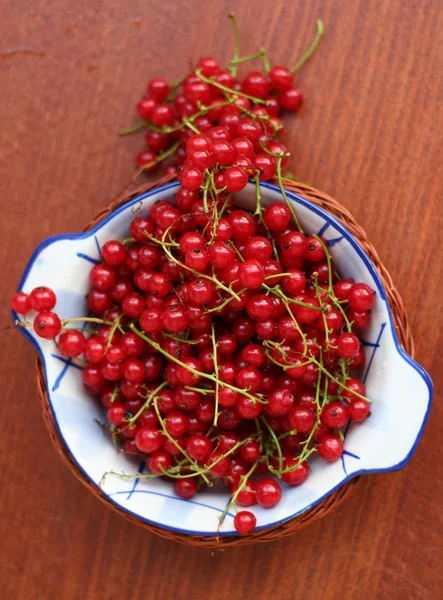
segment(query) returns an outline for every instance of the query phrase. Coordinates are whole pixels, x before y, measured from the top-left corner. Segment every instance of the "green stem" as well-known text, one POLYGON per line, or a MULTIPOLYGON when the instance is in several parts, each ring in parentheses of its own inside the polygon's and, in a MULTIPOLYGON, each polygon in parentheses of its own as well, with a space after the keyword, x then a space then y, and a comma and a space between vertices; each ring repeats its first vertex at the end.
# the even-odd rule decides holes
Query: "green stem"
POLYGON ((295 223, 298 229, 301 233, 304 233, 298 220, 297 216, 293 207, 286 194, 285 190, 283 186, 281 169, 282 161, 282 157, 277 158, 277 177, 279 186, 284 199, 291 213, 295 223))
POLYGON ((148 126, 148 125, 147 121, 140 121, 129 127, 125 129, 119 131, 118 135, 121 136, 125 136, 137 131, 148 126))
POLYGON ((156 159, 142 166, 143 171, 144 170, 148 169, 157 164, 158 164, 173 154, 177 149, 180 144, 180 142, 176 142, 176 143, 162 153, 158 155, 157 155, 156 159))
POLYGON ((317 28, 315 37, 313 41, 308 49, 303 55, 300 59, 293 67, 291 70, 292 73, 294 73, 302 67, 308 60, 314 52, 319 44, 320 40, 324 33, 324 26, 323 21, 319 19, 316 22, 316 26, 317 28))
POLYGON ((228 67, 228 71, 235 77, 236 76, 237 68, 236 66, 239 59, 240 53, 240 39, 238 25, 234 13, 230 13, 229 16, 233 27, 234 33, 234 39, 235 41, 233 57, 228 67))
POLYGON ((195 73, 201 80, 227 93, 231 97, 236 97, 241 96, 247 98, 253 102, 257 104, 266 104, 266 100, 259 99, 243 92, 238 91, 219 83, 213 79, 205 77, 202 73, 200 69, 196 69, 195 73))
MULTIPOLYGON (((217 342, 215 337, 215 333, 214 324, 211 324, 211 335, 213 350, 214 371, 217 375, 218 373, 217 347, 217 342)), ((215 412, 213 424, 215 426, 217 426, 218 415, 219 397, 219 380, 217 376, 215 391, 215 412)))

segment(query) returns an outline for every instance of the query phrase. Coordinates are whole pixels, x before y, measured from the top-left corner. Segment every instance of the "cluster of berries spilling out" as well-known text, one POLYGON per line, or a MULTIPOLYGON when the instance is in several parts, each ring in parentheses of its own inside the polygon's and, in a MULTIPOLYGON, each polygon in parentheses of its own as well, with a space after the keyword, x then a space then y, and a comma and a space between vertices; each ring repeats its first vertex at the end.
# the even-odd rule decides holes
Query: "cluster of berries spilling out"
MULTIPOLYGON (((231 15, 236 35, 236 47, 232 61, 224 70, 213 57, 204 57, 190 73, 171 86, 161 77, 154 78, 147 84, 147 95, 137 104, 137 113, 142 120, 127 130, 122 131, 121 136, 144 128, 146 147, 135 158, 140 171, 148 172, 157 170, 162 163, 164 174, 180 175, 184 188, 196 190, 205 183, 234 192, 239 191, 245 187, 249 177, 259 173, 261 180, 268 180, 275 175, 277 167, 275 157, 288 151, 281 140, 284 129, 281 117, 284 111, 296 112, 302 104, 303 94, 294 84, 294 72, 304 64, 315 50, 323 32, 322 21, 317 22, 317 34, 310 48, 292 70, 280 65, 271 67, 266 52, 262 50, 256 54, 240 58, 236 19, 231 15), (252 59, 262 59, 264 72, 255 70, 238 79, 237 66, 252 59), (211 170, 215 165, 222 167, 215 179, 211 170), (191 143, 190 138, 196 133, 203 134, 191 143)), ((288 161, 285 157, 282 166, 288 161)))
MULTIPOLYGON (((136 213, 124 240, 108 240, 101 249, 102 261, 91 269, 88 306, 93 316, 63 320, 55 313, 56 295, 50 288, 38 287, 29 294, 18 292, 12 300, 13 311, 26 317, 16 325, 33 328, 39 337, 56 341, 60 352, 83 366, 83 382, 106 410, 106 427, 119 451, 146 461, 147 471, 138 478, 165 478, 173 483, 176 495, 189 500, 202 487, 224 482, 232 497, 219 523, 232 507, 275 507, 282 495, 281 483, 294 487, 303 484, 310 474, 308 459, 313 453, 329 463, 340 458, 344 448, 344 431, 349 421, 362 422, 369 416, 370 403, 358 374, 366 359, 357 334, 370 320, 375 294, 366 284, 339 278, 324 238, 305 234, 283 187, 282 170, 290 154, 280 140, 283 129, 279 111, 299 109, 303 95, 293 86, 293 74, 283 66, 271 67, 264 50, 252 57, 239 58, 238 43, 228 70, 223 70, 213 58, 201 59, 196 69, 171 90, 163 79, 153 79, 148 86, 149 94, 138 106, 148 146, 136 159, 141 168, 148 171, 173 156, 166 172, 178 174, 181 184, 173 199, 158 201, 147 214, 136 213), (262 206, 260 183, 276 176, 284 202, 262 206), (249 179, 255 183, 256 205, 251 212, 238 208, 235 195, 246 187, 249 179), (251 72, 240 82, 236 77, 237 65, 257 56, 263 59, 265 73, 251 72)), ((239 510, 233 524, 241 535, 253 530, 257 521, 252 511, 239 510)), ((319 21, 316 39, 293 71, 307 60, 320 39, 323 25, 319 21)))
MULTIPOLYGON (((230 507, 276 506, 282 494, 280 481, 291 486, 301 485, 309 475, 308 458, 314 453, 327 462, 340 459, 344 446, 343 430, 349 421, 363 422, 369 414, 370 401, 365 397, 365 386, 356 376, 365 359, 357 333, 368 324, 375 293, 365 284, 338 277, 324 238, 304 234, 287 203, 275 203, 263 208, 258 187, 255 213, 236 208, 234 194, 210 191, 211 204, 208 213, 200 209, 205 191, 179 187, 174 202, 162 200, 152 206, 149 215, 135 214, 126 240, 108 240, 101 249, 103 261, 91 268, 88 306, 94 316, 62 321, 53 310, 57 300, 54 291, 43 286, 27 294, 20 292, 13 297, 12 308, 22 316, 34 310, 33 323, 24 320, 17 325, 30 326, 43 338, 55 339, 61 353, 82 363, 84 384, 106 409, 107 427, 121 453, 144 458, 149 472, 138 477, 163 477, 173 481, 176 494, 191 499, 200 487, 221 480, 233 495, 230 507), (83 330, 75 328, 81 320, 97 330, 87 337, 83 330)), ((235 528, 243 534, 255 528, 255 515, 242 509, 235 517, 235 528)))

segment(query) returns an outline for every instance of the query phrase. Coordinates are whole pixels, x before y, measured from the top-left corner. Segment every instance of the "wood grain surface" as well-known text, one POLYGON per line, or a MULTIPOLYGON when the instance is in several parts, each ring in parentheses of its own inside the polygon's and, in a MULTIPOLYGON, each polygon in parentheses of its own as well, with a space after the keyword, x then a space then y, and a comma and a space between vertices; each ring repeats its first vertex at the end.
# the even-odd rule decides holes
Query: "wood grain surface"
POLYGON ((441 405, 442 363, 442 258, 441 245, 443 6, 441 0, 288 0, 266 1, 117 0, 74 2, 66 0, 0 1, 0 183, 2 208, 0 257, 1 273, 1 326, 9 324, 8 304, 34 246, 49 235, 78 230, 123 188, 134 172, 134 154, 142 140, 138 137, 118 139, 115 133, 135 119, 134 107, 149 78, 160 73, 173 81, 203 54, 229 60, 233 41, 226 13, 235 9, 241 28, 244 54, 266 44, 273 62, 291 64, 311 41, 316 17, 324 20, 327 33, 317 54, 297 77, 307 101, 297 117, 287 119, 287 139, 295 157, 290 169, 300 178, 333 195, 354 213, 366 230, 395 281, 407 307, 415 337, 417 358, 432 375, 436 389, 433 408, 422 441, 409 465, 402 472, 365 477, 355 494, 329 517, 282 541, 214 554, 154 537, 107 510, 82 487, 55 455, 46 432, 34 390, 34 350, 14 331, 2 330, 0 371, 2 411, 0 443, 0 596, 5 600, 191 599, 267 598, 316 600, 359 599, 441 599, 443 536, 443 409, 441 405))

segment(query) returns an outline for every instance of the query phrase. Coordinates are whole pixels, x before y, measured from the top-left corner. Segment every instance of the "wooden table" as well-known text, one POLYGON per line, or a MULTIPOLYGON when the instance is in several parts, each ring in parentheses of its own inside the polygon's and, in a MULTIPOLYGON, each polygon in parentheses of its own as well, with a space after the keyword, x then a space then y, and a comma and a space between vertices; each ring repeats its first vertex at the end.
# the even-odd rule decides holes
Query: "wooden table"
POLYGON ((441 203, 442 3, 438 0, 330 0, 177 2, 148 0, 69 2, 35 0, 31 3, 4 3, 1 9, 0 64, 1 97, 0 172, 3 211, 1 247, 3 324, 9 323, 9 301, 33 248, 48 235, 78 230, 122 189, 134 171, 133 157, 141 138, 117 139, 116 132, 134 120, 134 107, 149 77, 160 74, 174 80, 202 55, 213 55, 226 62, 231 55, 232 37, 227 15, 234 5, 241 27, 244 53, 252 53, 262 44, 268 47, 273 62, 290 64, 299 57, 312 38, 316 18, 323 17, 327 33, 315 58, 296 77, 307 99, 296 119, 287 118, 287 139, 294 154, 292 169, 299 178, 335 196, 354 213, 379 251, 403 297, 411 319, 418 361, 432 374, 437 391, 422 442, 408 467, 397 474, 366 476, 354 495, 329 517, 283 541, 217 553, 182 546, 154 537, 102 507, 65 468, 52 448, 41 415, 33 376, 34 350, 15 331, 2 331, 1 372, 3 418, 0 442, 0 578, 4 600, 159 598, 211 598, 348 599, 435 599, 441 597, 443 530, 441 499, 443 492, 443 409, 441 405, 442 300, 441 203))

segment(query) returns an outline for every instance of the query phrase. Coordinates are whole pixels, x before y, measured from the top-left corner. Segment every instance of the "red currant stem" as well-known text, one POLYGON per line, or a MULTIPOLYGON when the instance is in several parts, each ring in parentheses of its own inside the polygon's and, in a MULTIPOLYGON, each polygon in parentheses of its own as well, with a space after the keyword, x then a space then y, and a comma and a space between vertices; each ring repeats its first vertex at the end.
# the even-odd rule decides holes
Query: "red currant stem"
POLYGON ((121 448, 119 447, 117 435, 116 437, 115 433, 116 429, 116 425, 112 424, 111 424, 109 428, 109 432, 111 433, 111 439, 113 444, 116 451, 119 452, 121 451, 121 448))
POLYGON ((340 429, 337 430, 338 435, 340 438, 342 442, 343 442, 345 438, 344 437, 343 431, 340 429))
MULTIPOLYGON (((157 155, 156 159, 142 166, 143 171, 144 170, 149 169, 155 165, 160 163, 165 159, 172 155, 176 150, 180 144, 179 140, 176 143, 171 146, 161 154, 157 155)), ((198 129, 197 132, 198 134, 198 129)))
POLYGON ((234 34, 234 50, 232 59, 228 67, 228 71, 232 74, 235 78, 237 70, 236 65, 238 61, 240 54, 240 38, 238 26, 234 13, 231 12, 229 15, 233 28, 234 34))
POLYGON ((291 72, 294 73, 304 65, 315 51, 324 33, 324 26, 323 21, 319 19, 316 22, 317 31, 314 39, 307 51, 303 55, 297 63, 292 67, 291 72))
POLYGON ((241 57, 237 59, 232 59, 230 64, 237 65, 241 63, 246 62, 250 60, 252 60, 263 57, 265 51, 262 48, 259 52, 243 57, 241 57))
POLYGON ((326 348, 329 349, 329 330, 326 318, 326 315, 323 309, 325 305, 324 304, 319 291, 319 287, 317 281, 317 276, 319 275, 314 274, 313 277, 313 284, 315 288, 317 298, 322 309, 322 317, 324 325, 325 331, 325 338, 326 348))
POLYGON ((114 388, 110 401, 111 404, 115 402, 116 399, 119 392, 119 385, 117 382, 114 386, 114 388))
POLYGON ((132 322, 129 327, 140 337, 146 341, 160 353, 167 357, 170 360, 183 367, 195 375, 214 382, 215 383, 219 383, 222 387, 226 387, 234 391, 244 395, 256 402, 265 403, 265 401, 257 396, 252 395, 245 389, 241 389, 218 379, 214 374, 210 374, 199 371, 187 365, 174 356, 163 349, 159 344, 155 342, 135 327, 135 326, 132 322))
POLYGON ((135 242, 136 241, 135 238, 131 237, 130 237, 120 240, 120 242, 123 246, 124 245, 135 242))
POLYGON ((349 320, 344 310, 338 300, 335 294, 333 289, 332 276, 332 258, 328 248, 318 235, 314 234, 313 237, 319 242, 323 249, 325 253, 328 267, 328 288, 327 292, 333 303, 338 308, 342 315, 346 324, 348 332, 352 332, 352 325, 349 320))
POLYGON ((266 49, 262 47, 261 49, 263 60, 263 67, 266 74, 270 74, 269 73, 271 69, 269 58, 267 54, 266 49))
POLYGON ((168 102, 172 101, 174 96, 175 91, 178 89, 183 82, 185 78, 185 76, 181 76, 172 84, 171 84, 167 99, 165 100, 168 102))
POLYGON ((190 119, 184 118, 182 122, 186 125, 185 126, 192 130, 194 133, 199 134, 201 133, 199 129, 194 125, 190 119))
MULTIPOLYGON (((186 451, 169 433, 166 428, 164 420, 161 415, 160 411, 157 404, 156 398, 154 398, 153 404, 157 417, 159 421, 164 434, 174 445, 188 461, 192 466, 198 470, 199 468, 198 464, 190 458, 186 451)), ((206 476, 202 473, 202 477, 208 486, 212 486, 212 484, 206 476)))
MULTIPOLYGON (((271 355, 269 351, 265 350, 265 353, 268 358, 275 364, 281 368, 285 371, 289 369, 294 368, 294 366, 289 363, 285 364, 280 362, 271 355)), ((298 367, 307 366, 313 362, 312 358, 302 363, 299 363, 295 366, 298 367)))
POLYGON ((210 178, 211 188, 213 196, 213 197, 217 197, 219 193, 220 193, 226 189, 226 186, 220 189, 217 189, 214 178, 214 171, 210 171, 210 178))
POLYGON ((191 345, 196 344, 200 341, 198 340, 191 340, 187 338, 183 337, 176 336, 173 334, 162 330, 161 332, 164 338, 165 337, 170 338, 178 342, 183 343, 189 344, 191 345))
POLYGON ((203 208, 205 213, 209 213, 208 200, 207 202, 208 189, 210 181, 210 175, 208 171, 206 175, 205 174, 205 179, 203 187, 203 200, 202 198, 203 204, 203 208))
POLYGON ((148 122, 143 120, 138 122, 127 128, 119 131, 118 135, 121 136, 125 136, 137 131, 148 126, 148 122))
MULTIPOLYGON (((241 105, 237 104, 234 100, 234 105, 238 108, 245 114, 249 116, 250 118, 255 119, 259 118, 258 119, 267 123, 271 122, 273 127, 274 133, 278 132, 279 130, 283 129, 283 125, 276 125, 272 123, 269 115, 258 115, 250 111, 241 105)), ((224 93, 225 97, 228 97, 228 94, 224 93)))
POLYGON ((210 388, 202 388, 191 386, 184 386, 184 387, 186 390, 195 391, 204 395, 213 394, 214 392, 215 391, 210 388))
POLYGON ((297 430, 295 429, 293 429, 291 430, 279 435, 278 437, 279 441, 281 441, 292 435, 296 435, 297 434, 297 430))
POLYGON ((217 82, 215 79, 205 77, 202 73, 200 69, 196 69, 195 73, 201 80, 217 88, 222 90, 228 94, 230 98, 234 98, 241 96, 247 98, 253 102, 257 104, 266 104, 266 101, 237 90, 235 90, 217 82))
POLYGON ((165 381, 157 387, 151 394, 149 394, 146 401, 133 417, 128 420, 128 425, 131 425, 137 421, 138 419, 149 406, 158 393, 169 384, 165 381))
POLYGON ((221 526, 227 513, 229 512, 230 508, 234 505, 239 494, 244 488, 247 482, 254 472, 258 465, 259 461, 258 459, 246 474, 240 476, 240 481, 238 486, 234 494, 233 494, 229 503, 220 517, 218 517, 219 521, 219 525, 217 531, 218 536, 220 526, 221 526))
POLYGON ((276 168, 277 174, 278 183, 282 194, 285 201, 292 215, 294 221, 298 229, 302 233, 304 233, 303 229, 302 229, 294 209, 286 194, 286 192, 283 186, 281 169, 282 161, 282 157, 278 157, 276 162, 277 162, 276 168))
POLYGON ((344 384, 347 380, 349 378, 348 371, 349 365, 351 361, 348 359, 340 359, 340 366, 342 373, 342 383, 339 388, 338 391, 338 395, 340 396, 343 390, 344 384))
POLYGON ((365 401, 372 404, 372 400, 371 400, 365 396, 360 394, 354 390, 351 389, 345 385, 339 380, 335 377, 325 368, 323 364, 319 363, 313 356, 312 360, 327 377, 331 379, 340 386, 344 386, 341 388, 347 391, 365 401))
MULTIPOLYGON (((215 331, 214 324, 211 324, 211 337, 213 350, 214 372, 218 374, 217 346, 217 343, 215 335, 215 331)), ((215 412, 213 424, 215 426, 217 426, 218 415, 219 399, 219 379, 217 378, 215 390, 215 412)))
POLYGON ((284 153, 285 152, 275 153, 270 151, 261 140, 259 140, 259 144, 262 150, 267 154, 275 158, 288 158, 292 155, 291 154, 290 152, 284 153))
POLYGON ((112 343, 112 339, 116 331, 119 327, 120 326, 120 322, 123 316, 123 314, 121 314, 115 319, 113 323, 110 331, 107 337, 107 341, 105 349, 105 353, 109 349, 112 343))
MULTIPOLYGON (((243 256, 235 244, 232 240, 229 240, 229 244, 234 250, 239 260, 243 262, 245 260, 243 256)), ((236 283, 239 280, 235 280, 236 283)))
POLYGON ((277 475, 280 476, 279 474, 282 472, 283 466, 283 457, 280 443, 274 431, 270 425, 268 423, 265 417, 261 417, 261 421, 264 423, 268 430, 271 438, 277 450, 279 465, 279 467, 277 475))
MULTIPOLYGON (((299 300, 295 300, 287 296, 280 290, 278 286, 271 287, 266 284, 262 284, 265 289, 274 294, 280 297, 284 302, 291 303, 309 308, 309 309, 321 311, 321 308, 303 302, 299 300)), ((276 277, 276 275, 272 275, 271 277, 276 277)))
MULTIPOLYGON (((213 312, 220 313, 223 308, 231 302, 234 298, 231 296, 223 301, 223 303, 218 306, 211 309, 209 309, 205 310, 205 314, 209 314, 213 312)), ((247 290, 247 288, 243 288, 243 289, 238 292, 241 293, 247 290)))
POLYGON ((276 273, 278 274, 266 276, 264 280, 266 281, 269 280, 280 277, 290 276, 292 274, 290 273, 276 273))

